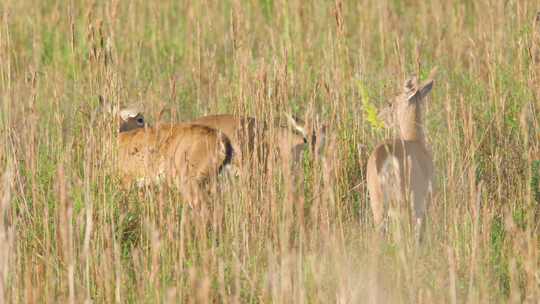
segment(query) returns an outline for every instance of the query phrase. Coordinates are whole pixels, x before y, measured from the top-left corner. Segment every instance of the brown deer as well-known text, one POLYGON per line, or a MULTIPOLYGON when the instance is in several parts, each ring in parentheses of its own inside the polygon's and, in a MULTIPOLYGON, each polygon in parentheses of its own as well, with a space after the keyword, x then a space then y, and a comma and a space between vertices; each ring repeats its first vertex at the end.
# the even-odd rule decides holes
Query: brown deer
POLYGON ((227 114, 220 114, 201 117, 189 122, 194 124, 198 124, 220 130, 231 139, 234 151, 237 156, 233 159, 237 166, 241 165, 240 162, 245 162, 249 159, 254 159, 252 154, 258 153, 257 160, 265 162, 272 151, 277 151, 276 155, 283 161, 283 166, 291 163, 295 163, 299 161, 305 148, 312 148, 314 152, 321 154, 324 147, 324 142, 326 131, 326 127, 322 127, 318 132, 308 132, 305 127, 305 123, 300 120, 289 115, 286 115, 289 126, 275 125, 271 131, 266 123, 259 123, 256 119, 249 117, 238 116, 227 114))
POLYGON ((220 171, 232 161, 232 147, 227 136, 216 130, 208 127, 188 123, 170 124, 163 124, 155 127, 147 126, 142 113, 136 109, 125 109, 120 112, 120 125, 118 138, 119 160, 118 164, 124 185, 131 185, 134 181, 140 186, 158 182, 165 179, 175 184, 185 199, 192 203, 196 203, 205 198, 204 185, 213 177, 217 176, 220 171))
POLYGON ((433 80, 436 70, 434 69, 427 81, 419 85, 415 76, 405 82, 403 92, 395 98, 392 111, 398 126, 399 138, 381 143, 374 150, 369 158, 367 166, 367 183, 375 225, 379 228, 384 229, 388 209, 395 207, 410 209, 409 214, 414 222, 416 240, 421 242, 426 212, 433 185, 434 168, 432 155, 426 145, 423 128, 422 108, 426 97, 433 87, 433 80))

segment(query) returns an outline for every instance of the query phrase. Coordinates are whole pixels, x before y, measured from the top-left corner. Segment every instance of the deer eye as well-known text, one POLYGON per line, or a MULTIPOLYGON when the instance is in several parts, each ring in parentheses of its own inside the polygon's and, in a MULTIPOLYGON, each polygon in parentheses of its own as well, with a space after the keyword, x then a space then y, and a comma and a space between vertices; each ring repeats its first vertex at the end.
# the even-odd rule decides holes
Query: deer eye
POLYGON ((137 118, 137 120, 136 120, 139 125, 140 123, 140 125, 144 124, 144 119, 142 118, 137 118))

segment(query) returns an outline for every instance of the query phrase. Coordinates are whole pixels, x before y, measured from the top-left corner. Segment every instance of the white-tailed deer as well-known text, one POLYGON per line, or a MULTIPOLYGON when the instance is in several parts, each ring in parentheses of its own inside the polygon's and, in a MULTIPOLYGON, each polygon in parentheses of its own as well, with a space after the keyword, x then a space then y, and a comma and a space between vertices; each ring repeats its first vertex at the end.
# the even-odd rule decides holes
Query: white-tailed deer
POLYGON ((305 127, 303 122, 289 115, 286 115, 290 127, 275 125, 272 132, 267 124, 260 123, 255 119, 251 117, 245 117, 226 114, 220 114, 197 118, 189 123, 202 125, 220 130, 231 139, 234 150, 238 157, 233 158, 237 166, 240 162, 244 162, 256 152, 258 156, 256 160, 265 163, 271 151, 276 151, 278 156, 286 162, 298 162, 305 148, 311 148, 316 153, 322 153, 325 138, 326 128, 322 126, 319 132, 308 132, 305 127))
MULTIPOLYGON (((262 130, 255 119, 251 117, 245 117, 226 114, 220 114, 201 117, 189 122, 190 123, 205 126, 219 130, 225 134, 231 141, 231 142, 235 156, 233 160, 235 166, 238 166, 241 162, 245 162, 247 157, 252 155, 255 150, 255 145, 259 145, 256 138, 257 134, 262 130)), ((257 152, 262 153, 262 150, 257 152)))
POLYGON ((375 224, 379 229, 384 228, 388 209, 394 207, 407 209, 414 223, 415 236, 419 242, 422 238, 424 222, 427 208, 431 194, 434 172, 433 158, 427 147, 423 129, 422 106, 425 98, 431 90, 433 85, 434 69, 427 81, 419 85, 415 76, 405 82, 403 92, 397 96, 392 106, 393 117, 397 122, 399 137, 379 144, 372 153, 367 163, 367 185, 370 196, 372 210, 375 224))
POLYGON ((206 194, 203 188, 206 182, 217 175, 232 159, 232 147, 228 138, 217 130, 204 126, 185 123, 173 124, 164 124, 154 127, 147 126, 141 112, 136 109, 125 109, 120 112, 120 125, 118 138, 119 160, 118 164, 124 185, 130 185, 135 181, 140 185, 155 183, 165 178, 176 185, 185 199, 191 203, 195 203, 200 200, 204 200, 206 194))

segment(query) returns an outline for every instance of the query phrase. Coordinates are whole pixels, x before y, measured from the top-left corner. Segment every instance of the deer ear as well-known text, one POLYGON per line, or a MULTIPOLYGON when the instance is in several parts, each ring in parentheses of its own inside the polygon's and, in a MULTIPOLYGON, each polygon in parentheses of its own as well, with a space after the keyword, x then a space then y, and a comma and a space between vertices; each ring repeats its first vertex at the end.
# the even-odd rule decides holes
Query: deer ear
POLYGON ((412 91, 407 97, 407 101, 411 102, 415 102, 421 100, 428 95, 431 90, 433 86, 433 80, 430 81, 424 84, 419 88, 412 91))
POLYGON ((304 126, 300 125, 299 122, 288 113, 284 113, 285 117, 286 117, 288 122, 290 126, 296 130, 301 133, 304 138, 307 138, 307 132, 304 126))
POLYGON ((432 78, 431 80, 430 80, 422 85, 422 87, 418 90, 420 98, 424 98, 432 90, 433 84, 434 82, 432 78))
POLYGON ((404 91, 407 92, 414 90, 417 86, 417 77, 415 76, 413 76, 411 77, 405 81, 404 86, 404 91))
POLYGON ((126 121, 130 118, 134 118, 140 115, 142 118, 143 116, 143 115, 141 111, 134 107, 130 107, 132 108, 126 108, 121 110, 119 114, 121 119, 124 121, 126 121))
POLYGON ((430 73, 427 80, 425 81, 419 89, 421 98, 424 98, 431 90, 433 86, 434 80, 434 79, 436 76, 438 68, 436 67, 434 67, 430 72, 430 73))
MULTIPOLYGON (((410 89, 410 94, 407 94, 407 100, 410 101, 414 100, 417 98, 422 99, 427 96, 433 87, 434 79, 437 73, 437 67, 434 67, 430 72, 428 78, 422 85, 418 85, 416 77, 412 78, 415 83, 411 90, 410 89)), ((410 79, 409 81, 413 82, 410 79)))

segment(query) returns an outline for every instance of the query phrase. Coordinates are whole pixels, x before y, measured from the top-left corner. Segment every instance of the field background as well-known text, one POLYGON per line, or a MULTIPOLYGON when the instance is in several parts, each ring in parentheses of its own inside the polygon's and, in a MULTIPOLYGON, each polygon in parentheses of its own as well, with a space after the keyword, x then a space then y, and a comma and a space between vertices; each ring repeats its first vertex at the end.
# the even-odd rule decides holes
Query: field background
POLYGON ((419 1, 415 0, 315 1, 291 0, 211 1, 61 1, 3 0, 0 4, 0 278, 0 301, 31 303, 133 302, 238 303, 351 303, 536 302, 540 297, 540 249, 538 230, 540 127, 540 24, 535 23, 538 1, 419 1), (256 172, 229 181, 229 187, 214 195, 213 203, 202 211, 188 209, 174 189, 148 189, 142 193, 125 193, 120 187, 114 165, 117 122, 110 110, 134 102, 142 104, 151 122, 164 105, 173 109, 168 120, 181 121, 212 113, 240 113, 267 120, 280 118, 284 110, 305 118, 313 128, 327 123, 331 134, 325 156, 305 158, 303 181, 292 180, 288 169, 273 165, 268 177, 256 172), (388 240, 380 240, 374 231, 364 181, 367 156, 377 142, 393 135, 377 118, 377 112, 398 93, 405 78, 414 73, 424 78, 435 65, 439 72, 426 109, 426 130, 436 161, 438 190, 429 213, 426 242, 417 248, 405 229, 397 227, 388 240))

